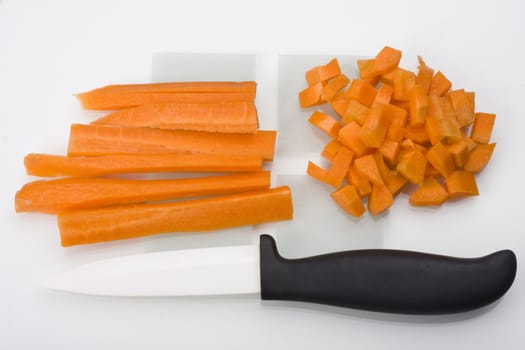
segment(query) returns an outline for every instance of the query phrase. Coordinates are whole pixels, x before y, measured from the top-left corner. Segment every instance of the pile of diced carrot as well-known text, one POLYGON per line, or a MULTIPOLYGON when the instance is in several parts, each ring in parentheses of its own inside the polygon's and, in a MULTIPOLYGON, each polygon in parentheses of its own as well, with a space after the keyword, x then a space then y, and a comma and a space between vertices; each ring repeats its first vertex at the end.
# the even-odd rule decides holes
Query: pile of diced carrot
POLYGON ((57 215, 62 245, 67 246, 129 238, 168 232, 194 232, 291 219, 293 212, 290 188, 284 186, 270 189, 270 171, 263 171, 263 162, 273 160, 276 137, 275 130, 260 130, 255 104, 256 82, 177 82, 169 83, 110 85, 77 95, 83 107, 92 110, 112 110, 107 115, 86 125, 76 124, 71 125, 67 155, 30 154, 25 157, 25 165, 28 175, 60 178, 34 181, 26 184, 16 193, 15 206, 17 212, 39 212, 57 215), (143 175, 166 172, 164 180, 143 175), (181 177, 179 173, 192 174, 181 177))
POLYGON ((308 87, 299 93, 299 101, 302 108, 309 108, 328 103, 334 113, 329 114, 316 110, 309 119, 310 123, 323 131, 330 137, 321 154, 332 163, 328 170, 309 161, 307 172, 310 176, 334 188, 331 197, 346 212, 358 218, 366 212, 365 201, 371 214, 376 215, 391 207, 395 197, 403 188, 410 192, 409 202, 414 206, 440 205, 450 198, 479 195, 474 174, 483 169, 490 159, 496 144, 490 142, 491 135, 495 120, 495 114, 475 112, 475 94, 461 89, 452 89, 452 82, 441 72, 428 67, 420 56, 418 71, 414 72, 399 67, 402 52, 390 47, 384 47, 375 58, 357 61, 360 77, 351 81, 342 73, 337 59, 333 59, 325 65, 312 68, 305 73, 308 87))

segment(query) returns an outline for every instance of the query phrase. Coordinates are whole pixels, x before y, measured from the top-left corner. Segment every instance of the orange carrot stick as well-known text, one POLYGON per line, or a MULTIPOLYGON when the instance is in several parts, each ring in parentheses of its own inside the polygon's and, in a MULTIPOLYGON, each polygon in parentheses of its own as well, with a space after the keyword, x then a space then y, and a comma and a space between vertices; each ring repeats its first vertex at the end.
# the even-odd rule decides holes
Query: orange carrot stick
POLYGON ((276 132, 259 130, 256 134, 240 134, 212 133, 192 131, 165 130, 150 128, 118 127, 91 125, 73 124, 71 128, 68 150, 68 156, 93 156, 113 154, 138 154, 185 153, 190 154, 201 153, 260 156, 265 160, 273 159, 275 144, 276 132))
POLYGON ((254 101, 256 90, 256 83, 252 81, 248 82, 187 82, 165 83, 141 84, 115 85, 110 85, 79 94, 77 95, 84 109, 105 110, 126 108, 148 103, 166 103, 170 102, 191 103, 209 103, 243 101, 254 101))
POLYGON ((254 102, 223 102, 219 103, 191 104, 183 103, 145 104, 136 107, 120 110, 109 114, 92 122, 91 124, 136 127, 149 127, 165 129, 182 130, 190 130, 212 132, 239 133, 255 133, 258 127, 258 118, 256 108, 254 102))
POLYGON ((126 204, 209 195, 216 195, 268 189, 270 185, 270 172, 260 172, 259 173, 237 174, 221 176, 212 176, 197 178, 174 179, 164 180, 140 180, 118 179, 88 178, 69 178, 45 181, 36 181, 26 184, 17 193, 15 197, 15 208, 17 212, 39 212, 55 214, 69 210, 92 208, 111 205, 126 204))
POLYGON ((254 172, 262 170, 262 158, 258 156, 247 156, 212 154, 144 154, 112 155, 89 157, 74 157, 44 154, 28 154, 24 159, 26 170, 29 175, 45 177, 68 176, 83 177, 131 173, 183 172, 254 172))
POLYGON ((58 215, 58 221, 61 237, 61 242, 63 247, 77 245, 146 236, 160 233, 177 232, 193 232, 206 231, 292 219, 293 211, 291 192, 287 186, 260 191, 246 192, 210 198, 170 203, 130 205, 64 212, 58 215))

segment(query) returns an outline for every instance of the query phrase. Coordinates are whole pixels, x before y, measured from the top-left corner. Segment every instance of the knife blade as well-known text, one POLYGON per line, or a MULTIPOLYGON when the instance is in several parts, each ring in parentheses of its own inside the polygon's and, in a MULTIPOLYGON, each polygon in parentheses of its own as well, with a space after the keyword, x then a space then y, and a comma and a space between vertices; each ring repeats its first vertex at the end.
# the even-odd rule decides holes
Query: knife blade
POLYGON ((503 296, 511 286, 515 278, 517 263, 515 254, 509 250, 502 250, 479 258, 462 258, 411 251, 378 249, 344 251, 296 259, 287 259, 279 254, 275 240, 269 235, 261 235, 259 245, 222 247, 148 253, 103 260, 68 270, 48 281, 47 288, 77 293, 114 296, 160 296, 207 295, 260 293, 263 300, 282 300, 308 302, 373 311, 408 314, 442 314, 462 312, 488 305, 503 296))

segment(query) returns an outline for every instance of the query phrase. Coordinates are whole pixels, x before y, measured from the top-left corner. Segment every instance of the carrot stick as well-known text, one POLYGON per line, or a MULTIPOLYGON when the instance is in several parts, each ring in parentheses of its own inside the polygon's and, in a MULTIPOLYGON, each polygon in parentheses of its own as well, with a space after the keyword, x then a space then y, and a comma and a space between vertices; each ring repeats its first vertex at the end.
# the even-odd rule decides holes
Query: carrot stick
POLYGON ((151 127, 164 129, 183 130, 190 130, 212 132, 239 133, 255 133, 258 127, 258 120, 256 108, 254 102, 224 102, 220 103, 191 104, 183 103, 145 104, 135 107, 116 111, 94 121, 90 124, 136 127, 151 127))
POLYGON ((276 132, 259 130, 256 134, 242 134, 212 133, 192 131, 165 130, 150 128, 118 127, 91 125, 73 124, 71 128, 68 150, 68 156, 94 156, 114 154, 147 154, 184 153, 191 154, 200 153, 232 155, 248 155, 261 157, 265 160, 273 159, 275 144, 276 132))
POLYGON ((256 172, 262 170, 262 158, 258 156, 246 156, 211 154, 178 154, 144 154, 112 155, 89 157, 78 156, 74 157, 44 154, 29 154, 23 159, 28 175, 46 177, 68 176, 81 177, 113 175, 114 174, 137 173, 180 172, 256 172))
POLYGON ((254 101, 256 90, 256 83, 252 81, 250 82, 187 82, 165 83, 141 84, 115 85, 110 85, 76 95, 85 109, 103 110, 127 108, 140 105, 146 103, 165 103, 170 102, 193 103, 208 103, 242 101, 254 101))
POLYGON ((64 212, 58 215, 58 221, 61 237, 62 246, 66 247, 76 245, 146 236, 160 233, 177 232, 193 232, 214 230, 281 220, 290 220, 293 216, 293 210, 291 192, 287 186, 260 191, 247 192, 211 198, 171 203, 130 205, 64 212))
POLYGON ((69 178, 44 181, 40 180, 26 184, 17 193, 15 199, 15 208, 17 212, 39 212, 55 214, 68 210, 101 207, 110 205, 127 204, 198 196, 226 194, 267 189, 270 185, 270 172, 260 172, 259 173, 237 174, 221 176, 212 176, 197 178, 174 179, 164 180, 140 180, 118 179, 88 178, 69 178))

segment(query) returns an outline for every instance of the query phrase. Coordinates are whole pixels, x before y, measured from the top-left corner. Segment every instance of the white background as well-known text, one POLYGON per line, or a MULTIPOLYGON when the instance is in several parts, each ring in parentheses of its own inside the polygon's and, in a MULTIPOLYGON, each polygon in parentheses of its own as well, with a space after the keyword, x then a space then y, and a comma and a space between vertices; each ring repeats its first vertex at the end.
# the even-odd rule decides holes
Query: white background
POLYGON ((288 1, 110 1, 30 1, 0 0, 0 157, 3 165, 0 186, 1 243, 0 260, 0 349, 185 349, 342 348, 359 349, 426 348, 522 349, 525 343, 525 282, 522 275, 525 252, 525 216, 523 212, 524 132, 525 25, 523 21, 525 7, 521 1, 288 1), (42 280, 49 275, 84 262, 144 250, 141 240, 105 244, 94 248, 61 249, 53 216, 13 214, 13 193, 30 178, 25 175, 22 160, 28 152, 64 153, 70 122, 89 121, 90 114, 82 111, 71 94, 109 83, 146 82, 151 79, 151 57, 154 52, 254 53, 263 64, 257 71, 259 83, 258 104, 263 126, 272 127, 263 117, 277 112, 277 54, 328 54, 373 55, 385 44, 404 50, 403 66, 414 69, 418 53, 426 59, 428 64, 443 71, 458 87, 476 91, 477 109, 498 114, 493 137, 498 145, 491 163, 478 178, 481 196, 430 210, 416 210, 400 199, 383 219, 383 247, 413 249, 462 256, 478 256, 503 248, 513 249, 518 257, 518 275, 509 293, 496 305, 466 314, 440 317, 397 316, 302 304, 261 302, 254 296, 243 297, 136 299, 91 297, 52 292, 41 287, 42 280))

